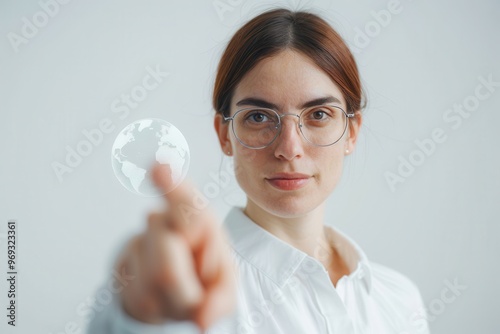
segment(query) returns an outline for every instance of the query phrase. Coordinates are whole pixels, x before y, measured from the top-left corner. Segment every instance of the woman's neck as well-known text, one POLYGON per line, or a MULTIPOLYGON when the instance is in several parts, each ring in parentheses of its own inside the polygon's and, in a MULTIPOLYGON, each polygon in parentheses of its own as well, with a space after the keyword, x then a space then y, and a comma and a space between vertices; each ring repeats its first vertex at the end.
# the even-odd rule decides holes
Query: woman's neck
POLYGON ((264 210, 252 201, 248 199, 244 212, 250 219, 263 228, 280 239, 316 259, 325 267, 334 286, 342 276, 350 274, 350 271, 344 259, 341 258, 340 254, 333 245, 323 223, 324 215, 324 203, 312 211, 300 217, 281 217, 264 210))
POLYGON ((333 251, 326 235, 323 222, 324 218, 324 204, 322 204, 312 211, 300 216, 290 217, 282 217, 265 210, 249 199, 248 199, 244 212, 250 219, 263 228, 280 239, 296 248, 317 259, 326 266, 330 264, 333 251))

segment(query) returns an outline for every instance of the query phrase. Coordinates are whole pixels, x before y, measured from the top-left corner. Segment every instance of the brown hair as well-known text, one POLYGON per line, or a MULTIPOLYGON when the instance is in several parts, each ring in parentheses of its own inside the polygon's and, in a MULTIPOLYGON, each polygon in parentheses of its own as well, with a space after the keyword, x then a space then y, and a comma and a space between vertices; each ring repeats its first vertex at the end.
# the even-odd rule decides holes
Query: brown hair
POLYGON ((260 60, 270 57, 287 48, 300 52, 310 58, 321 68, 326 72, 339 87, 346 100, 347 108, 346 112, 351 113, 358 112, 366 105, 357 67, 355 60, 343 39, 325 20, 314 14, 302 11, 291 11, 287 9, 275 9, 264 12, 252 19, 240 28, 231 39, 222 56, 218 68, 213 91, 213 106, 216 112, 228 116, 232 97, 236 86, 246 73, 252 69, 260 60))

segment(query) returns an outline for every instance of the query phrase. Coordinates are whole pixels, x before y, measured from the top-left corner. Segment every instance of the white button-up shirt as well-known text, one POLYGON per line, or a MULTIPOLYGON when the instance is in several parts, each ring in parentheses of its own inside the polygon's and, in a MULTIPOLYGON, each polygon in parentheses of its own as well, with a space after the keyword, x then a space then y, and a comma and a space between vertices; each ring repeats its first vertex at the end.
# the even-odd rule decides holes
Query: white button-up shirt
MULTIPOLYGON (((236 312, 219 321, 207 331, 211 334, 392 334, 429 334, 425 311, 419 291, 413 282, 399 272, 370 261, 356 243, 337 229, 324 225, 331 244, 348 266, 350 274, 339 279, 335 287, 324 266, 317 259, 328 246, 318 243, 317 256, 312 257, 288 244, 253 222, 240 207, 233 207, 224 221, 224 226, 229 235, 233 256, 238 268, 238 300, 236 312)), ((133 319, 124 312, 118 298, 114 298, 103 310, 94 315, 88 326, 88 334, 149 333, 170 333, 175 334, 199 333, 197 327, 189 322, 176 322, 163 325, 148 325, 133 319)))

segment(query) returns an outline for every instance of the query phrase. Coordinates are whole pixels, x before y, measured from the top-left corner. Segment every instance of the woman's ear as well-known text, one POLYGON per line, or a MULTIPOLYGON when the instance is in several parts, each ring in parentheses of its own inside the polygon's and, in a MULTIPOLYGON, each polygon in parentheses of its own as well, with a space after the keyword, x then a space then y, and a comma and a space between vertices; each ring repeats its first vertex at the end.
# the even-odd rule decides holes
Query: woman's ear
POLYGON ((229 136, 229 122, 225 122, 223 117, 221 113, 216 113, 216 114, 214 118, 214 127, 218 137, 221 148, 224 153, 224 154, 228 154, 228 152, 232 152, 231 142, 229 136))
POLYGON ((362 123, 362 116, 360 111, 356 111, 354 114, 354 117, 349 118, 349 126, 348 137, 345 144, 346 154, 348 154, 354 151, 358 137, 359 137, 359 133, 362 123))

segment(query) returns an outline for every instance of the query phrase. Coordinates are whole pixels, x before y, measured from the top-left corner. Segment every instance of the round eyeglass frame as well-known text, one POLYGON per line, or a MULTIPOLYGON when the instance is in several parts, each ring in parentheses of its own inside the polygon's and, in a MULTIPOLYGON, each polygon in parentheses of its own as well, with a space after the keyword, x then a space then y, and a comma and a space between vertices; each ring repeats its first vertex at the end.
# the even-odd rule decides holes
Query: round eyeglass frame
POLYGON ((252 107, 244 108, 237 111, 233 116, 229 117, 223 116, 225 121, 233 121, 231 125, 232 131, 234 135, 242 145, 248 148, 253 149, 262 149, 267 147, 271 145, 281 133, 282 129, 281 122, 281 118, 288 115, 295 116, 299 118, 298 124, 300 132, 305 140, 309 143, 314 146, 321 147, 325 147, 333 145, 337 143, 345 135, 349 122, 349 118, 355 117, 355 113, 346 113, 343 108, 335 105, 317 105, 319 106, 308 107, 303 109, 299 114, 289 113, 284 113, 280 115, 276 110, 268 108, 252 107), (320 108, 323 107, 331 107, 336 108, 341 110, 346 117, 346 122, 341 136, 337 140, 330 144, 319 145, 312 142, 305 136, 302 130, 301 115, 307 110, 314 108, 320 108), (234 128, 234 118, 241 112, 249 110, 253 109, 273 112, 277 115, 278 121, 277 127, 279 128, 278 131, 274 137, 267 145, 258 147, 253 147, 246 144, 238 137, 234 128))

